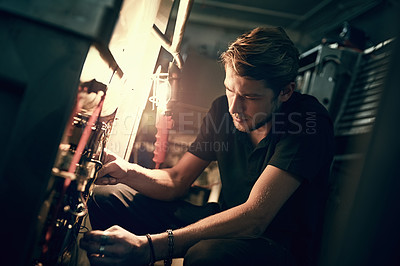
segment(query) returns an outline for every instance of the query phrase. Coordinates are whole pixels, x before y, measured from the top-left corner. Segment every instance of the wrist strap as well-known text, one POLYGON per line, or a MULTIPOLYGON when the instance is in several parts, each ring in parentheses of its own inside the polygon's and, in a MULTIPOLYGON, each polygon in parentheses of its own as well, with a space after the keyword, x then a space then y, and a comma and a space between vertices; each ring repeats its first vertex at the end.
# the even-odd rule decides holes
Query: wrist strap
POLYGON ((166 231, 168 234, 168 255, 167 259, 164 260, 164 265, 167 266, 171 266, 172 262, 173 255, 174 243, 174 237, 173 233, 171 229, 169 229, 166 231))
POLYGON ((147 239, 150 247, 150 261, 149 266, 153 266, 155 261, 155 255, 154 248, 150 234, 146 234, 147 239))

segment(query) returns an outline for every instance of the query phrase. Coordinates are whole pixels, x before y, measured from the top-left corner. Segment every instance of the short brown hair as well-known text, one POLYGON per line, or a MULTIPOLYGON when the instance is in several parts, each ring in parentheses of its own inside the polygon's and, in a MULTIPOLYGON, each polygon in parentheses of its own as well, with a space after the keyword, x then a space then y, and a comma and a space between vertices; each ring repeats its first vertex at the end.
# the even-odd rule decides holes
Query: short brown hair
POLYGON ((240 76, 256 80, 264 80, 267 86, 271 88, 274 92, 277 95, 283 87, 295 80, 298 70, 298 66, 299 52, 284 30, 280 27, 258 27, 247 33, 240 36, 231 44, 225 52, 221 54, 221 60, 225 67, 229 66, 233 68, 236 73, 240 76))

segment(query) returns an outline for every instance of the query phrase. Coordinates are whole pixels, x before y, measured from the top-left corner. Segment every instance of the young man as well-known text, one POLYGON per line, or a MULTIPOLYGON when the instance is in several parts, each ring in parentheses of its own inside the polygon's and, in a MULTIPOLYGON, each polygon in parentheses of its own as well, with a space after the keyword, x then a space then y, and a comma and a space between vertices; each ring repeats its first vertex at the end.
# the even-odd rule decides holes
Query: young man
POLYGON ((327 181, 333 153, 333 128, 328 113, 315 98, 295 92, 294 82, 298 68, 298 51, 282 28, 258 28, 238 38, 221 57, 225 67, 226 75, 225 79, 226 95, 216 100, 204 120, 199 135, 188 151, 175 166, 169 169, 146 169, 135 164, 131 164, 112 154, 107 154, 104 166, 99 174, 98 183, 89 206, 90 218, 94 229, 101 229, 87 233, 81 242, 81 247, 87 250, 91 263, 100 265, 120 263, 132 264, 145 264, 159 260, 182 256, 186 265, 314 265, 316 261, 325 199, 327 195, 327 181), (196 178, 213 159, 218 162, 222 185, 219 211, 214 206, 196 207, 179 200, 187 191, 196 178), (211 150, 218 145, 228 149, 211 150))

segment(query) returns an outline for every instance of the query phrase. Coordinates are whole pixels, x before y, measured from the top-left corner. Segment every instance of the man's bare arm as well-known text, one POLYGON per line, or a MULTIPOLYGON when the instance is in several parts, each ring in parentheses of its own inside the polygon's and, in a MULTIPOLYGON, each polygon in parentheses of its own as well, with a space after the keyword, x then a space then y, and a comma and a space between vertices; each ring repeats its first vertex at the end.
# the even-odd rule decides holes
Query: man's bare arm
POLYGON ((188 152, 187 152, 174 167, 163 169, 148 169, 135 164, 129 163, 122 159, 111 153, 107 154, 105 163, 99 174, 96 184, 111 184, 122 183, 127 185, 146 196, 160 200, 172 200, 183 196, 188 190, 196 178, 201 174, 204 169, 208 166, 209 162, 201 159, 188 152))
MULTIPOLYGON (((290 174, 273 166, 267 166, 254 186, 247 201, 240 205, 225 211, 203 219, 191 225, 174 231, 175 241, 175 256, 181 256, 186 253, 187 249, 194 244, 201 240, 217 238, 243 238, 260 236, 265 230, 276 214, 286 201, 300 185, 300 181, 290 174)), ((163 258, 167 254, 166 233, 153 236, 155 248, 160 257, 158 258, 163 258)))

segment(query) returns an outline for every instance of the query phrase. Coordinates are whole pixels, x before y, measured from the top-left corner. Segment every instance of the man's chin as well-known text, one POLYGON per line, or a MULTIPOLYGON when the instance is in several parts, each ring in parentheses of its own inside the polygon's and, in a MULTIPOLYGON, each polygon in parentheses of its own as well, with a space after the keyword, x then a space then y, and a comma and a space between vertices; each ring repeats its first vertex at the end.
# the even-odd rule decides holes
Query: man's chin
POLYGON ((263 120, 256 124, 253 124, 255 123, 249 125, 248 123, 241 123, 237 121, 234 120, 234 125, 236 129, 242 132, 249 133, 253 131, 258 129, 266 124, 270 121, 271 121, 270 117, 267 117, 267 118, 263 120))
POLYGON ((236 129, 240 131, 245 133, 249 133, 251 131, 247 124, 243 123, 240 123, 236 121, 234 121, 234 125, 236 129))

